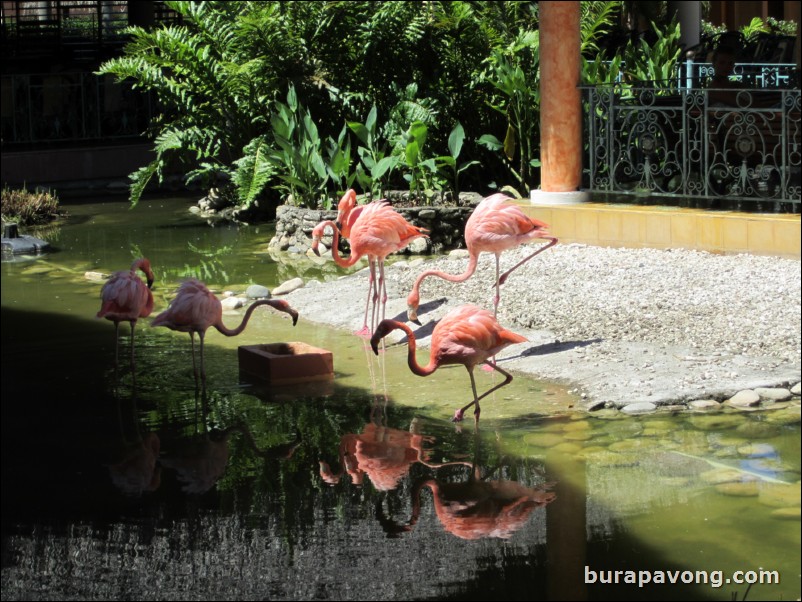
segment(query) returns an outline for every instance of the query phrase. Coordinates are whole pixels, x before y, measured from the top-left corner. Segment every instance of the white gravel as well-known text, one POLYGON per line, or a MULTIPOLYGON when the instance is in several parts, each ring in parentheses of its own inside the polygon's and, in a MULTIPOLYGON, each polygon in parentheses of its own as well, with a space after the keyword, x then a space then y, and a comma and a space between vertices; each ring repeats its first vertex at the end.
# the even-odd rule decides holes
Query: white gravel
MULTIPOLYGON (((740 390, 761 387, 791 386, 799 382, 802 371, 802 288, 799 260, 750 255, 720 255, 687 250, 603 248, 576 244, 558 244, 517 269, 502 287, 498 316, 503 325, 528 337, 530 341, 510 348, 501 356, 507 369, 573 385, 592 408, 604 403, 620 407, 641 401, 664 405, 708 398, 723 400, 740 390)), ((305 317, 355 331, 361 325, 367 284, 367 269, 350 276, 325 283, 310 283, 286 297, 305 317), (320 311, 320 299, 329 299, 340 309, 336 312, 320 311)), ((476 273, 464 283, 451 283, 435 277, 426 278, 421 289, 421 322, 438 319, 451 307, 468 301, 492 310, 495 276, 494 256, 483 253, 476 273)), ((400 261, 387 268, 388 294, 387 317, 401 317, 406 310, 406 297, 416 276, 427 268, 462 274, 468 261, 466 250, 438 259, 400 261)), ((534 250, 532 245, 505 252, 501 260, 502 272, 534 250)), ((423 327, 420 334, 429 334, 432 328, 423 327)))

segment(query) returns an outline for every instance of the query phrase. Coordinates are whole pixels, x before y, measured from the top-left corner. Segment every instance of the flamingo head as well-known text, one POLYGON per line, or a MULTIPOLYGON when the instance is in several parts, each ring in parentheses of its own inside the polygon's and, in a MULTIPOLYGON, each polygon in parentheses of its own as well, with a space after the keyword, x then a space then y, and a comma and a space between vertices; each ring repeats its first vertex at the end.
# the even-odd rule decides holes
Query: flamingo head
POLYGON ((533 225, 534 229, 537 233, 537 237, 543 239, 552 241, 551 245, 552 244, 556 244, 557 240, 549 231, 549 225, 539 220, 530 218, 533 225))
POLYGON ((379 355, 378 345, 379 341, 396 328, 392 320, 387 319, 381 321, 376 328, 370 340, 371 347, 376 355, 379 355))
POLYGON ((408 307, 407 312, 408 320, 418 325, 421 324, 419 320, 417 315, 417 311, 419 306, 419 294, 415 289, 407 296, 407 305, 408 307))
POLYGON ((131 270, 135 272, 138 269, 142 271, 146 276, 148 289, 152 288, 154 280, 154 274, 151 267, 150 261, 146 258, 140 258, 135 261, 131 267, 131 270))
POLYGON ((336 219, 337 228, 341 230, 341 224, 346 220, 349 213, 356 207, 357 203, 356 192, 352 189, 348 189, 338 203, 338 211, 336 219))
POLYGON ((312 237, 311 250, 315 255, 320 256, 320 252, 318 249, 319 244, 324 234, 325 226, 324 224, 319 224, 315 226, 312 232, 312 237))
POLYGON ((299 315, 299 313, 293 308, 290 305, 287 301, 281 300, 274 300, 273 303, 274 308, 285 313, 286 313, 292 317, 293 325, 296 325, 299 315))

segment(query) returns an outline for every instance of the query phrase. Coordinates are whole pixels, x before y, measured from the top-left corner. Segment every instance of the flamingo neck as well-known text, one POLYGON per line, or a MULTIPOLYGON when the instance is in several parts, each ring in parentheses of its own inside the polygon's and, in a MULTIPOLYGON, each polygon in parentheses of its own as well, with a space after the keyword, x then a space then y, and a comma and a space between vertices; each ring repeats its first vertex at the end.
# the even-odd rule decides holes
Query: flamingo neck
POLYGON ((223 324, 221 319, 213 325, 219 332, 227 336, 235 336, 241 333, 245 328, 254 310, 261 305, 270 305, 275 307, 276 303, 275 300, 270 300, 264 299, 255 302, 251 305, 247 309, 240 324, 235 329, 230 329, 223 324))
POLYGON ((347 268, 352 266, 360 259, 360 255, 354 253, 352 248, 351 254, 348 258, 344 258, 339 255, 338 247, 340 234, 334 223, 330 222, 334 230, 331 250, 332 252, 332 257, 338 266, 347 268))
POLYGON ((427 376, 431 374, 437 369, 437 365, 430 354, 430 362, 425 366, 421 366, 418 362, 416 356, 416 350, 417 346, 415 337, 410 327, 401 322, 395 322, 394 326, 403 330, 407 334, 408 340, 408 364, 411 371, 418 376, 427 376))
POLYGON ((154 280, 154 276, 149 263, 145 258, 139 258, 132 264, 131 268, 131 272, 135 273, 137 270, 141 270, 146 277, 147 283, 147 288, 150 289, 152 288, 154 280))
POLYGON ((416 279, 411 293, 419 297, 419 290, 423 280, 430 276, 435 276, 451 282, 464 282, 473 275, 476 270, 478 262, 478 254, 470 253, 469 262, 465 271, 461 274, 452 274, 437 270, 430 270, 422 272, 416 279))

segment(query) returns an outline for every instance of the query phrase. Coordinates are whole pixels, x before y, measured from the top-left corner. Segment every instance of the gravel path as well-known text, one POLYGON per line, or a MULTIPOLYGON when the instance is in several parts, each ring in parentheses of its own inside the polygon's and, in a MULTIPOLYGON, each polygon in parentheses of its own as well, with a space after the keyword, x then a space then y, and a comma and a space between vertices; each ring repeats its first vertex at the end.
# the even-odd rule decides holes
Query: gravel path
MULTIPOLYGON (((568 384, 584 397, 588 408, 625 406, 641 402, 665 405, 704 399, 725 400, 740 390, 761 387, 790 387, 799 383, 802 372, 801 297, 800 261, 750 255, 716 255, 698 251, 608 248, 562 243, 529 261, 513 273, 502 288, 498 317, 501 324, 528 337, 530 342, 508 348, 499 358, 506 369, 568 384)), ((325 283, 311 282, 286 297, 306 318, 355 331, 361 325, 367 288, 367 269, 325 283), (326 299, 337 311, 322 311, 321 299, 326 299)), ((483 254, 476 273, 465 283, 451 283, 435 277, 426 279, 421 289, 421 345, 426 347, 432 324, 450 308, 467 301, 491 309, 496 265, 492 255, 483 254)), ((405 316, 405 299, 417 275, 428 268, 461 274, 467 263, 467 251, 457 251, 446 257, 396 262, 387 269, 388 293, 387 318, 405 316)), ((533 245, 506 252, 501 261, 502 271, 533 251, 533 245)))

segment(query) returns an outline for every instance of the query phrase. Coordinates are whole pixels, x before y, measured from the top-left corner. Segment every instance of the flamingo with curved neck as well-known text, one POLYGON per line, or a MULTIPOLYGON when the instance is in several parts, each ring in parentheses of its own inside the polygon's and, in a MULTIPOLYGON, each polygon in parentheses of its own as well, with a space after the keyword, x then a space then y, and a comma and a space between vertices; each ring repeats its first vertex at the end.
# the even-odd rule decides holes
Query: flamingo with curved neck
MULTIPOLYGON (((360 336, 368 336, 375 327, 378 315, 377 305, 381 297, 381 320, 384 316, 387 296, 384 272, 384 262, 388 255, 402 249, 415 239, 426 236, 426 230, 411 224, 386 201, 381 200, 353 209, 348 209, 347 204, 341 222, 324 221, 317 225, 312 232, 312 251, 319 255, 318 246, 327 226, 333 228, 332 257, 340 267, 352 267, 363 255, 368 258, 370 272, 368 292, 362 329, 357 332, 360 336), (347 260, 339 256, 338 247, 340 234, 339 225, 350 233, 351 255, 347 260), (373 309, 371 316, 371 328, 367 324, 367 315, 372 297, 373 309)), ((350 197, 344 200, 350 202, 350 197)))
POLYGON ((502 194, 497 193, 482 200, 471 215, 466 223, 464 235, 469 254, 469 262, 463 274, 452 274, 437 270, 429 270, 422 273, 417 277, 407 299, 408 311, 408 320, 418 323, 417 313, 420 301, 420 286, 425 278, 435 276, 451 282, 459 283, 467 280, 476 272, 479 256, 483 251, 495 254, 496 275, 494 305, 494 315, 497 315, 497 309, 500 299, 500 287, 512 272, 538 254, 557 243, 558 239, 550 235, 547 224, 526 216, 520 208, 509 202, 513 199, 502 194), (551 241, 540 248, 500 275, 500 257, 502 252, 535 239, 543 239, 551 241))
POLYGON ((151 322, 151 326, 163 326, 179 332, 189 332, 192 343, 193 368, 197 386, 198 374, 195 359, 195 351, 194 334, 198 333, 200 340, 200 354, 201 376, 204 386, 206 381, 204 362, 204 338, 207 328, 213 327, 226 336, 236 336, 244 330, 254 310, 259 306, 268 305, 291 316, 295 326, 299 315, 285 300, 269 299, 259 300, 250 305, 246 311, 241 322, 236 328, 230 329, 222 322, 222 304, 212 292, 201 282, 195 279, 189 279, 182 284, 176 297, 167 309, 161 313, 151 322))
POLYGON ((473 305, 463 305, 452 310, 438 322, 432 333, 430 358, 428 364, 423 366, 418 363, 416 356, 416 340, 412 329, 404 323, 388 319, 379 324, 371 339, 371 348, 378 355, 378 342, 397 328, 403 330, 408 338, 408 364, 411 371, 418 376, 428 376, 444 365, 463 364, 469 373, 474 398, 472 402, 456 411, 452 420, 456 422, 461 421, 466 410, 475 404, 474 416, 478 425, 480 410, 479 401, 491 393, 512 381, 514 377, 489 359, 510 345, 527 341, 526 338, 502 327, 490 312, 473 305), (502 383, 496 385, 481 395, 477 394, 473 370, 477 364, 484 364, 504 375, 505 379, 502 383))

